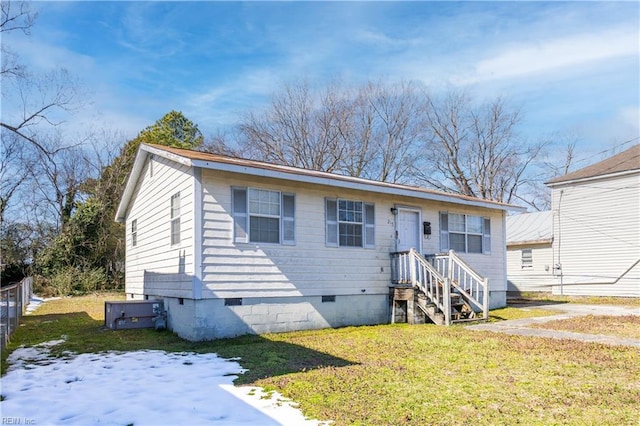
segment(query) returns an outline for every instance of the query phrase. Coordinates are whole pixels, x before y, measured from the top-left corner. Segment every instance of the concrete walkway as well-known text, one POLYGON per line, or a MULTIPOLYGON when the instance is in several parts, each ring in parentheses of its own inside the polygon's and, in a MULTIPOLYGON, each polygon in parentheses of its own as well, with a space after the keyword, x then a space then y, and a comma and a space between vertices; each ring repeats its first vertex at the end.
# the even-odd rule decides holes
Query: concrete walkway
POLYGON ((636 347, 640 349, 640 339, 635 339, 596 334, 591 334, 545 329, 530 328, 529 326, 555 320, 559 320, 588 315, 603 316, 609 316, 640 315, 640 308, 636 307, 601 305, 592 305, 570 304, 561 304, 539 305, 532 304, 520 305, 509 305, 520 309, 535 308, 557 310, 559 314, 548 316, 527 318, 490 323, 485 323, 467 326, 470 329, 504 333, 513 335, 532 336, 560 339, 571 339, 604 344, 636 347))

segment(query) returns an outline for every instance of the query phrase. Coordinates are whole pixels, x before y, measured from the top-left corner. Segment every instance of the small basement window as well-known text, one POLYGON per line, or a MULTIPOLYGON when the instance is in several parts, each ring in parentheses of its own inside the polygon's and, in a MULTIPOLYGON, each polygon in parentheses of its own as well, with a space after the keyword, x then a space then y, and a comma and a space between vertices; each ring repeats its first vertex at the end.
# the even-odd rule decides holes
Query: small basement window
POLYGON ((242 304, 242 298, 225 298, 225 306, 241 306, 242 304))
POLYGON ((322 303, 335 302, 336 296, 334 295, 329 295, 325 296, 322 296, 322 303))

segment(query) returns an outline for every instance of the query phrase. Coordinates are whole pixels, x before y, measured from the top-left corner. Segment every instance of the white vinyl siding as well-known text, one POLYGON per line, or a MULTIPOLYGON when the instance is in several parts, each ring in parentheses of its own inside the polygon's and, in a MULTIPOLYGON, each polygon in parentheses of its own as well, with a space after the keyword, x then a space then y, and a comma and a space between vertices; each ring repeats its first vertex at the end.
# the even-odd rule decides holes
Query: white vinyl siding
POLYGON ((232 196, 234 227, 234 242, 241 243, 270 243, 288 245, 295 245, 295 195, 271 190, 254 188, 232 187, 232 196))
POLYGON ((553 254, 550 241, 549 243, 545 243, 525 245, 513 245, 507 247, 507 265, 508 291, 533 291, 552 292, 552 285, 556 283, 552 270, 553 264, 553 254), (531 266, 525 266, 527 257, 526 251, 530 251, 531 255, 531 266))
POLYGON ((571 295, 617 296, 640 297, 640 264, 630 271, 614 285, 605 283, 612 283, 636 262, 640 257, 640 172, 623 176, 599 178, 568 184, 560 185, 552 187, 553 235, 554 265, 558 264, 562 268, 555 271, 557 282, 565 284, 561 291, 559 284, 553 288, 553 292, 571 295))
POLYGON ((445 252, 451 249, 460 253, 483 253, 487 254, 491 253, 491 236, 490 219, 480 216, 447 212, 440 212, 440 250, 445 252))
POLYGON ((151 171, 148 167, 138 181, 127 214, 128 243, 126 255, 125 278, 125 290, 129 299, 132 293, 135 298, 161 296, 192 297, 194 267, 193 246, 193 190, 193 170, 186 165, 182 165, 159 156, 155 156, 153 168, 154 177, 149 176, 151 171), (180 192, 180 216, 179 244, 171 245, 172 223, 172 214, 170 204, 171 197, 180 192), (132 225, 135 219, 136 244, 133 248, 132 225))
MULTIPOLYGON (((446 203, 420 202, 410 198, 375 194, 375 202, 370 193, 353 190, 335 190, 334 197, 327 198, 327 188, 323 186, 248 176, 218 171, 202 170, 203 206, 202 298, 248 298, 289 297, 335 295, 338 300, 341 295, 363 295, 382 294, 387 295, 390 278, 389 253, 395 251, 395 233, 394 216, 389 209, 395 205, 411 205, 422 210, 422 219, 431 221, 434 235, 438 235, 438 211, 453 207, 446 203), (295 194, 296 246, 255 243, 240 244, 234 243, 236 220, 233 207, 234 193, 230 188, 258 187, 279 190, 285 194, 295 194), (337 222, 337 199, 360 200, 364 203, 364 233, 366 242, 375 249, 344 248, 336 249, 338 239, 337 222), (374 231, 376 241, 368 241, 367 234, 374 231), (333 237, 334 247, 327 244, 327 237, 333 237), (327 227, 335 232, 326 232, 327 227)), ((498 225, 502 219, 502 211, 466 207, 459 212, 492 218, 492 256, 477 254, 460 254, 481 274, 489 278, 493 297, 506 289, 506 284, 502 227, 498 225)), ((437 253, 439 238, 425 239, 423 243, 424 253, 437 253)))
MULTIPOLYGON (((393 233, 393 224, 388 221, 392 216, 381 218, 375 217, 365 220, 365 235, 368 223, 374 225, 378 238, 376 250, 349 249, 348 253, 328 247, 325 242, 325 204, 326 187, 270 179, 250 178, 236 174, 203 170, 203 276, 203 298, 266 297, 288 297, 334 295, 361 295, 364 287, 367 294, 387 294, 389 282, 389 253, 393 247, 391 239, 378 242, 379 236, 393 233), (234 243, 235 218, 231 211, 233 194, 229 187, 238 188, 258 187, 268 189, 278 189, 284 194, 282 209, 282 231, 286 235, 291 210, 295 215, 295 246, 284 244, 248 243, 240 244, 234 243), (286 201, 290 194, 292 203, 286 201)), ((360 192, 346 191, 335 198, 360 199, 366 204, 374 205, 360 192)))

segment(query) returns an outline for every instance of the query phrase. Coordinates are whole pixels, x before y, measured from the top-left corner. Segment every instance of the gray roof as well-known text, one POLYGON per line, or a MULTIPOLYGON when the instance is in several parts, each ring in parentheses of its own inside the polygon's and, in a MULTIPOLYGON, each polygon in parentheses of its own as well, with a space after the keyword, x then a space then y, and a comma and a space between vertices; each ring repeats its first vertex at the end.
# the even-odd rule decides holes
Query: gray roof
POLYGON ((570 181, 586 179, 626 172, 630 172, 640 170, 640 144, 638 144, 618 154, 591 165, 567 174, 553 179, 546 183, 551 186, 560 183, 570 181))
POLYGON ((546 243, 551 243, 553 238, 552 227, 552 211, 541 211, 543 212, 525 213, 508 216, 506 221, 507 245, 539 244, 546 243))

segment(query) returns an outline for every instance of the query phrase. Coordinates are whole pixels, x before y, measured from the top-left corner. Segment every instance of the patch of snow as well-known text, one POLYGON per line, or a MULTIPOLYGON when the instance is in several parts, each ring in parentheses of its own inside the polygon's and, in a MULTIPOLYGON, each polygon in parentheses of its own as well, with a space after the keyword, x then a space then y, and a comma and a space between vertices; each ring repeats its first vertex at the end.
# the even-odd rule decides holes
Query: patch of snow
POLYGON ((60 297, 46 298, 41 298, 35 295, 32 295, 27 305, 25 310, 25 314, 27 315, 32 313, 46 301, 60 299, 60 297))
POLYGON ((153 350, 120 353, 82 354, 62 359, 49 357, 49 348, 61 341, 53 341, 33 347, 16 349, 7 360, 12 364, 2 381, 2 394, 4 398, 0 405, 3 418, 13 418, 39 425, 176 425, 180 424, 251 425, 320 425, 329 423, 305 419, 293 402, 274 392, 266 395, 257 387, 233 387, 233 380, 245 370, 235 361, 220 358, 215 354, 175 353, 153 350))

